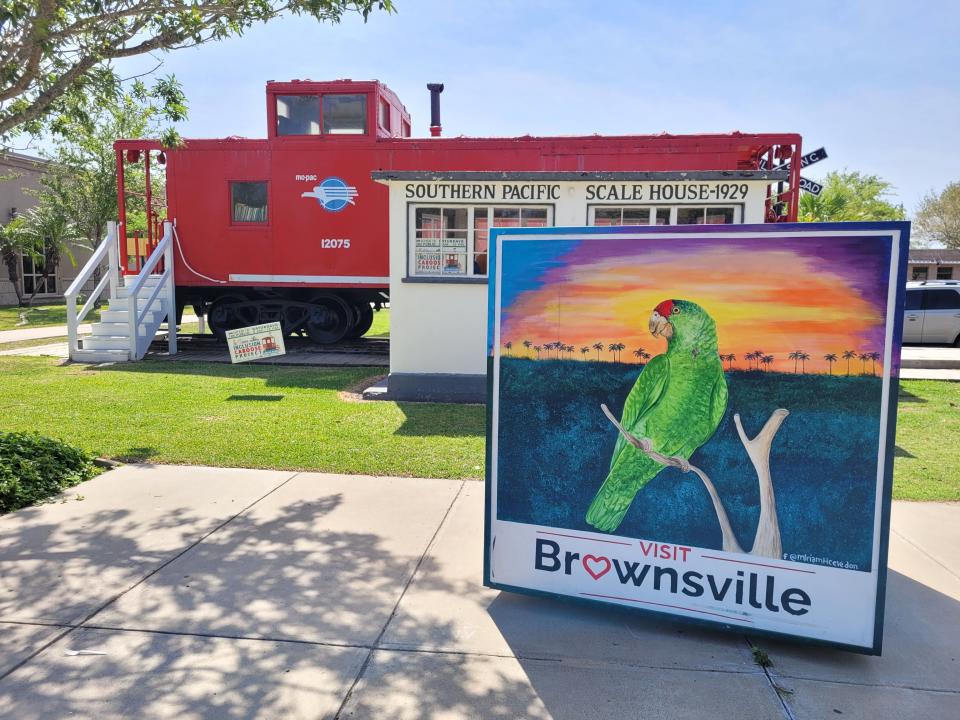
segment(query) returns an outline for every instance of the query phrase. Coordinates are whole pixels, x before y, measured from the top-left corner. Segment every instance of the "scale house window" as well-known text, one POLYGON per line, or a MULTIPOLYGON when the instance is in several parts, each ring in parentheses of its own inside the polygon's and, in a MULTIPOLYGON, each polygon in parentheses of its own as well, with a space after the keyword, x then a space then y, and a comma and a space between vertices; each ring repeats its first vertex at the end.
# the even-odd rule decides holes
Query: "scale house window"
POLYGON ((410 260, 409 275, 413 277, 430 277, 455 278, 487 277, 489 232, 490 228, 531 227, 546 227, 552 225, 551 209, 547 207, 523 206, 418 206, 413 208, 412 236, 410 240, 410 260))
POLYGON ((733 224, 742 222, 741 208, 733 206, 627 206, 621 207, 595 206, 590 208, 590 224, 596 226, 645 225, 733 224))

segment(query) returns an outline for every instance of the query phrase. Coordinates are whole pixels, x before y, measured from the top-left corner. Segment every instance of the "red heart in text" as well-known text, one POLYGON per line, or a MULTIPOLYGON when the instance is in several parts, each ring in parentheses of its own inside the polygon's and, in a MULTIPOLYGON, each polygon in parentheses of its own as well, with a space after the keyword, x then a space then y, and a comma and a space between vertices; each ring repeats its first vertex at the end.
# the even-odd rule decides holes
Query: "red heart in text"
POLYGON ((595 581, 611 570, 611 562, 608 558, 601 556, 585 555, 582 560, 583 567, 595 581))

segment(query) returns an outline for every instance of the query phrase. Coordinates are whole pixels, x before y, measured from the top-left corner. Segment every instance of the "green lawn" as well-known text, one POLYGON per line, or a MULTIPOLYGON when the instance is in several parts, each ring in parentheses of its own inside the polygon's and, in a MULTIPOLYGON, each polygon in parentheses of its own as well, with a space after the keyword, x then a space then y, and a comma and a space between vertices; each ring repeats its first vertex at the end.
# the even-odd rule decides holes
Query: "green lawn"
MULTIPOLYGON (((333 368, 204 364, 151 361, 100 368, 59 364, 50 358, 0 357, 0 430, 36 430, 110 458, 157 462, 459 478, 484 476, 484 408, 477 406, 380 402, 353 402, 337 393, 381 372, 374 368, 333 368)), ((908 380, 901 383, 894 486, 896 500, 960 500, 960 383, 908 380)))
POLYGON ((903 380, 901 384, 896 447, 895 451, 894 498, 908 500, 945 500, 960 501, 960 399, 960 382, 920 380, 903 380))
POLYGON ((478 406, 350 401, 339 397, 338 392, 383 371, 375 368, 333 368, 176 363, 152 361, 98 368, 81 365, 61 365, 48 358, 0 357, 0 430, 35 430, 110 458, 157 462, 459 478, 482 478, 484 450, 484 409, 478 406))
POLYGON ((374 318, 371 327, 365 335, 365 337, 389 337, 389 329, 390 309, 384 309, 374 313, 374 318))
MULTIPOLYGON (((53 304, 51 305, 36 305, 30 308, 23 308, 16 306, 0 306, 0 331, 32 328, 45 326, 66 324, 66 304, 53 304)), ((99 310, 92 310, 83 322, 96 322, 99 318, 99 310)))

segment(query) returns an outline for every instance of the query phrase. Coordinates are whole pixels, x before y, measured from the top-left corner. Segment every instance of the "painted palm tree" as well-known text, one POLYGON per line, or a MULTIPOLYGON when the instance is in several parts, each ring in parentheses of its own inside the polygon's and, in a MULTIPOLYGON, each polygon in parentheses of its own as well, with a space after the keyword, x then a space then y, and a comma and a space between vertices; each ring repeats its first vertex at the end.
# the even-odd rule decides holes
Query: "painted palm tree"
POLYGON ((763 356, 761 352, 762 357, 761 360, 767 371, 768 371, 774 360, 774 355, 764 355, 763 356))
POLYGON ((616 355, 618 347, 618 343, 610 343, 608 346, 608 350, 613 356, 613 361, 616 362, 616 355))
POLYGON ((872 364, 872 374, 876 376, 876 363, 881 357, 879 352, 874 351, 874 352, 869 353, 872 364))
POLYGON ((801 372, 805 374, 805 361, 811 358, 810 354, 801 351, 799 358, 801 365, 801 372))
POLYGON ((641 358, 644 362, 644 363, 652 358, 651 354, 645 351, 641 353, 641 358))
POLYGON ((534 345, 533 348, 536 353, 536 356, 539 361, 541 353, 542 348, 541 345, 534 345))
POLYGON ((584 346, 580 348, 580 352, 583 360, 586 360, 586 356, 589 352, 590 351, 590 347, 588 346, 584 346))
POLYGON ((847 376, 851 375, 850 374, 850 360, 857 357, 856 351, 852 350, 845 350, 842 354, 842 358, 847 361, 847 376))
POLYGON ((764 352, 758 349, 754 351, 754 356, 757 361, 757 369, 760 369, 760 365, 763 361, 764 357, 764 352))
POLYGON ((788 354, 788 359, 794 359, 794 371, 796 375, 798 368, 798 362, 800 358, 803 354, 802 351, 794 351, 788 354))
POLYGON ((748 362, 748 370, 751 369, 752 363, 753 359, 754 361, 755 355, 751 352, 749 352, 744 355, 744 359, 748 362))
POLYGON ((626 350, 626 345, 622 343, 617 343, 617 352, 618 360, 619 362, 621 358, 620 354, 625 348, 626 350))
POLYGON ((829 374, 833 375, 832 374, 832 364, 838 360, 838 356, 833 353, 828 353, 823 356, 824 360, 828 361, 829 369, 829 374))
POLYGON ((507 341, 504 345, 504 346, 507 351, 507 355, 509 356, 513 345, 512 341, 507 341))
POLYGON ((526 349, 529 356, 529 352, 532 345, 532 343, 529 339, 525 339, 522 344, 526 349))
POLYGON ((870 353, 860 353, 858 358, 861 362, 861 375, 866 375, 866 370, 865 364, 870 358, 870 353))
POLYGON ((634 350, 632 354, 639 360, 642 358, 643 352, 643 348, 634 350))
POLYGON ((592 347, 593 349, 597 351, 597 361, 601 360, 600 359, 600 353, 604 348, 604 344, 601 342, 596 342, 592 347))

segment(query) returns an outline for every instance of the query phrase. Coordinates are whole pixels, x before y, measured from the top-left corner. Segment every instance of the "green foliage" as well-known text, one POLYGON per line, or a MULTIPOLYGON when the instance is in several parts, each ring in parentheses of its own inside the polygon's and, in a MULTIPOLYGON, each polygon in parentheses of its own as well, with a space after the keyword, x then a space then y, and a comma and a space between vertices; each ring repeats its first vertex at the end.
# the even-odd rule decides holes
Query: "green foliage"
MULTIPOLYGON (((376 9, 392 12, 392 0, 198 0, 188 3, 158 3, 153 0, 60 0, 5 0, 0 6, 0 139, 21 132, 37 136, 46 131, 60 133, 62 120, 91 124, 94 109, 121 96, 123 83, 111 63, 115 60, 154 52, 180 49, 239 35, 252 26, 266 22, 285 13, 311 16, 322 22, 339 22, 345 14, 356 12, 365 19, 376 9)), ((162 116, 171 123, 183 119, 185 107, 179 87, 169 78, 160 78, 149 92, 142 84, 138 91, 148 92, 162 108, 162 116)))
POLYGON ((757 645, 751 644, 751 653, 756 664, 763 668, 767 668, 771 667, 773 663, 768 653, 757 645))
POLYGON ((829 172, 822 182, 824 187, 820 197, 805 192, 800 196, 799 221, 808 222, 867 221, 900 220, 905 219, 905 211, 903 205, 893 203, 887 199, 891 194, 893 185, 875 175, 866 175, 856 171, 829 172))
POLYGON ((921 239, 954 248, 960 248, 960 182, 954 182, 947 185, 940 194, 931 193, 924 197, 917 210, 914 225, 921 239))
MULTIPOLYGON (((107 101, 97 108, 83 121, 65 116, 57 119, 60 124, 52 150, 48 155, 51 162, 43 179, 40 196, 65 208, 88 249, 96 248, 105 235, 107 222, 117 217, 117 177, 113 142, 118 138, 131 139, 175 133, 173 129, 164 129, 163 122, 166 117, 162 104, 139 83, 135 83, 133 89, 107 101)), ((129 192, 127 200, 127 230, 146 230, 145 179, 143 163, 128 164, 125 170, 125 187, 129 192)), ((158 201, 164 198, 165 175, 162 166, 154 165, 151 174, 152 197, 158 201)), ((170 80, 178 93, 180 84, 170 80)))
POLYGON ((74 486, 94 476, 98 472, 89 454, 59 441, 34 433, 0 432, 0 514, 9 512, 41 502, 55 495, 65 488, 74 486))

